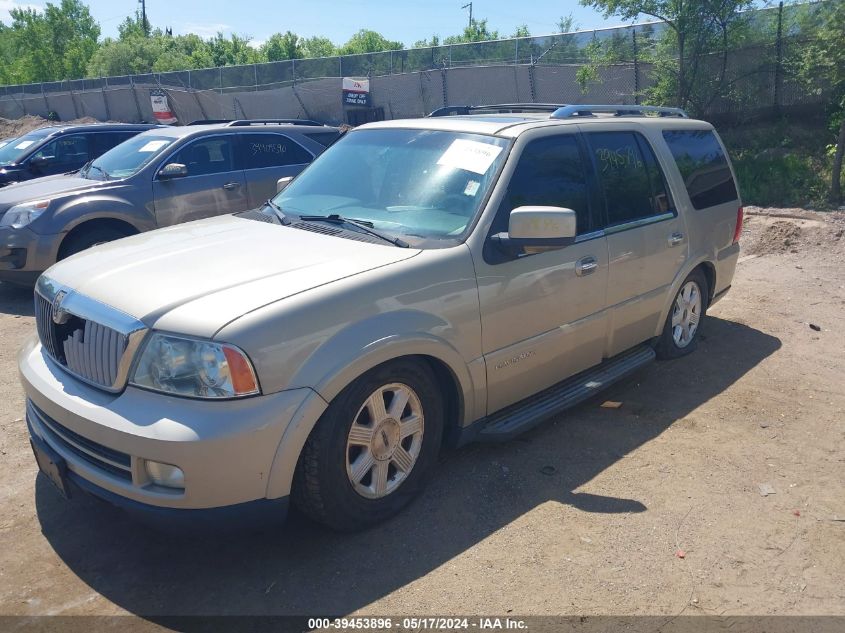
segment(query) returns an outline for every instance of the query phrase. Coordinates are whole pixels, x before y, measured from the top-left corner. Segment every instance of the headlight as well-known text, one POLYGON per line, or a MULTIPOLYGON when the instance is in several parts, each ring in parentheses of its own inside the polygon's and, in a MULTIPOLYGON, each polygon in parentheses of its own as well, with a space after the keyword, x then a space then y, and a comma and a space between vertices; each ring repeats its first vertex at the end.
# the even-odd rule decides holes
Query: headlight
POLYGON ((253 395, 259 393, 258 383, 250 361, 243 352, 231 345, 155 333, 147 341, 133 375, 131 383, 137 386, 182 396, 205 398, 232 398, 253 395))
POLYGON ((42 200, 23 203, 12 207, 0 218, 0 227, 4 226, 15 228, 21 228, 29 224, 42 214, 48 208, 50 200, 42 200))

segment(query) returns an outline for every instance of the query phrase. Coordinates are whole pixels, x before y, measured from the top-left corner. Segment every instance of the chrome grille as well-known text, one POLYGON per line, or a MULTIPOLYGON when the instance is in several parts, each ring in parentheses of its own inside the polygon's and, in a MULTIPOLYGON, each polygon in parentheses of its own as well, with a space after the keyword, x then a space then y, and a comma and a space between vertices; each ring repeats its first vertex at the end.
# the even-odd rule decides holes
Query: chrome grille
POLYGON ((57 284, 42 276, 39 280, 35 294, 35 314, 39 337, 46 352, 58 363, 84 381, 111 391, 120 391, 125 383, 132 354, 146 331, 143 324, 131 317, 93 300, 66 289, 59 288, 57 284))

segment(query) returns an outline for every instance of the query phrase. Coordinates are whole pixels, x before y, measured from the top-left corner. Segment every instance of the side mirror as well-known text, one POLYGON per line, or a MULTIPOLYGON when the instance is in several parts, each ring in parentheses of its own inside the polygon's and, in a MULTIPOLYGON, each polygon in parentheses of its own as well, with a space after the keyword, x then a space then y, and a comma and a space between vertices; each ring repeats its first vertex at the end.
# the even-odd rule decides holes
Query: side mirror
POLYGON ((47 166, 47 165, 55 160, 55 157, 51 156, 37 156, 30 159, 29 164, 30 168, 37 170, 39 170, 47 166))
POLYGON ((524 206, 513 209, 510 213, 508 232, 494 235, 492 239, 501 249, 510 254, 516 254, 525 248, 561 248, 574 242, 577 229, 577 219, 574 210, 559 207, 537 206, 524 206))
POLYGON ((287 176, 278 179, 276 189, 277 193, 283 191, 293 179, 293 176, 287 176))
POLYGON ((171 163, 164 166, 158 173, 159 180, 167 180, 184 177, 188 176, 188 170, 186 165, 178 163, 171 163))

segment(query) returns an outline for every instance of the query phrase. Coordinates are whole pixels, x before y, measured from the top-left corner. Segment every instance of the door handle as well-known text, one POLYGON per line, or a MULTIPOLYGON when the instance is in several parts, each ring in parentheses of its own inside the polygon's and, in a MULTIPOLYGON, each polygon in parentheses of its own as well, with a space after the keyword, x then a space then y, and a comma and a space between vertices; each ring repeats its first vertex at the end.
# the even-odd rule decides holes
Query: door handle
POLYGON ((229 190, 233 190, 238 188, 242 185, 241 184, 240 182, 230 182, 223 185, 223 189, 228 191, 229 190))
POLYGON ((596 259, 594 256, 585 256, 577 261, 575 267, 576 276, 583 276, 591 274, 599 267, 596 259))
POLYGON ((679 232, 675 232, 670 235, 668 239, 668 243, 671 248, 679 244, 681 244, 684 240, 684 235, 679 232))

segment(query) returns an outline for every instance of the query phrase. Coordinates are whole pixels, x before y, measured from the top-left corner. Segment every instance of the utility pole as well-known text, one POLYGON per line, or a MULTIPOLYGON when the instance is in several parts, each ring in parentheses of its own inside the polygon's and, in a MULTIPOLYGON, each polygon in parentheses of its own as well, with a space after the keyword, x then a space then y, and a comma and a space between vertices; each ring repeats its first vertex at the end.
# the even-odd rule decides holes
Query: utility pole
POLYGON ((149 33, 146 14, 145 4, 145 0, 138 0, 141 6, 142 29, 146 37, 149 33))
POLYGON ((474 3, 470 2, 469 3, 462 6, 461 8, 464 9, 469 9, 469 20, 468 24, 469 28, 472 28, 473 22, 472 14, 473 8, 473 4, 474 3))

